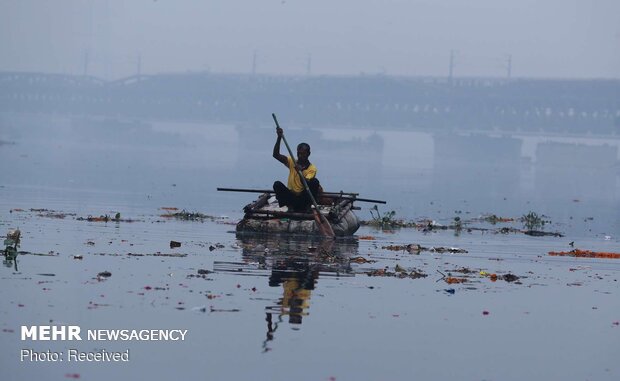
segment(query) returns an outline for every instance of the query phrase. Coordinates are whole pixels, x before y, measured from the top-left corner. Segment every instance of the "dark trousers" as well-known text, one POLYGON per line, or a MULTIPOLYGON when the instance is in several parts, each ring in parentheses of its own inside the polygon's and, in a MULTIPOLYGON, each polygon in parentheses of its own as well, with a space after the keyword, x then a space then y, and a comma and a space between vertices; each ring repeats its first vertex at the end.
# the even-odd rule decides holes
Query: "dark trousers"
MULTIPOLYGON (((281 181, 276 181, 273 185, 274 192, 280 206, 286 206, 294 211, 306 211, 312 203, 311 199, 305 190, 299 194, 294 193, 289 189, 281 181)), ((307 180, 308 186, 316 201, 318 197, 320 185, 319 181, 315 178, 307 180)))

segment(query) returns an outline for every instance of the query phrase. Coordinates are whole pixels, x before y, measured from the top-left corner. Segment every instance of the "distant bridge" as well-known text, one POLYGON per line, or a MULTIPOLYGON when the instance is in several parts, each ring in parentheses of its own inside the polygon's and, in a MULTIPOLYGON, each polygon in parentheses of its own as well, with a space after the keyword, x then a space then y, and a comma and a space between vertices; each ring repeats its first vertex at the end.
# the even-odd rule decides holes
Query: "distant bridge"
POLYGON ((555 80, 468 78, 461 79, 372 76, 337 77, 333 76, 282 76, 197 73, 134 76, 115 81, 104 81, 93 77, 38 73, 0 72, 0 112, 49 113, 73 115, 97 115, 113 117, 204 121, 250 125, 270 123, 270 112, 277 112, 288 125, 294 124, 326 126, 387 127, 429 131, 476 130, 483 131, 613 135, 620 135, 620 80, 555 80))

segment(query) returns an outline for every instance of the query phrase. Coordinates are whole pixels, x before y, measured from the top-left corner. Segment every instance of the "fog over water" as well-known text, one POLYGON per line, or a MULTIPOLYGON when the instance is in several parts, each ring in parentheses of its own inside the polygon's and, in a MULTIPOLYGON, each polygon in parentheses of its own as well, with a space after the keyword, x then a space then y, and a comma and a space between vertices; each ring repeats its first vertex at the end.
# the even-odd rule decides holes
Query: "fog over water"
POLYGON ((176 1, 160 0, 96 0, 87 2, 76 0, 1 0, 0 6, 0 71, 34 71, 93 75, 100 78, 115 79, 138 73, 151 74, 166 72, 202 71, 248 73, 252 71, 275 74, 357 75, 361 73, 415 76, 420 75, 443 76, 448 74, 452 50, 454 75, 505 77, 510 70, 515 77, 593 78, 620 78, 620 27, 616 17, 620 12, 620 3, 614 0, 550 0, 544 1, 524 0, 414 1, 392 0, 297 1, 293 0, 176 1))
MULTIPOLYGON (((319 169, 319 178, 327 191, 361 192, 362 197, 387 200, 384 212, 395 209, 398 217, 410 220, 426 217, 448 223, 463 212, 468 218, 491 214, 519 217, 533 210, 565 225, 563 229, 586 236, 620 231, 620 194, 618 166, 620 140, 616 138, 538 136, 526 134, 487 134, 468 132, 446 134, 384 129, 286 127, 291 145, 304 140, 312 146, 311 160, 319 169)), ((2 145, 3 163, 15 163, 4 168, 3 175, 5 185, 71 190, 116 192, 130 198, 127 205, 152 205, 158 199, 161 205, 170 203, 191 209, 240 217, 241 206, 253 199, 254 195, 216 192, 217 187, 269 189, 275 180, 285 180, 287 173, 271 156, 275 135, 274 129, 266 124, 250 129, 226 125, 180 122, 125 122, 103 118, 76 118, 4 117, 2 130, 13 144, 2 145)), ((363 212, 362 218, 370 218, 369 212, 363 212)))

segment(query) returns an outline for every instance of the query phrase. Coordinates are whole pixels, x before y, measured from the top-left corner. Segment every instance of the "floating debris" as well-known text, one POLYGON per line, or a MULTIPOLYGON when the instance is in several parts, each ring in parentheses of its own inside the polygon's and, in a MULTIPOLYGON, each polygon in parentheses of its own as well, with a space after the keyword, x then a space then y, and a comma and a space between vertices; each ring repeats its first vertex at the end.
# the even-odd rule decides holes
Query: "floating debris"
MULTIPOLYGON (((211 245, 208 247, 209 251, 212 251, 216 249, 220 249, 225 248, 225 245, 224 245, 220 243, 216 243, 215 245, 211 245)), ((264 249, 265 252, 269 251, 267 250, 269 249, 264 249)), ((263 250, 262 247, 261 250, 263 250)))
POLYGON ((439 253, 468 253, 468 251, 464 249, 453 247, 431 247, 428 251, 439 253))
POLYGON ((140 220, 126 219, 121 219, 121 217, 120 213, 116 213, 114 217, 112 217, 108 215, 107 214, 98 216, 93 216, 89 215, 88 217, 84 218, 85 217, 80 217, 76 218, 77 221, 100 222, 129 222, 127 223, 136 222, 140 220))
POLYGON ((542 228, 546 224, 551 222, 543 218, 547 217, 543 215, 539 215, 531 210, 528 214, 521 216, 520 220, 528 231, 532 231, 538 228, 542 228))
POLYGON ((522 284, 520 282, 516 282, 521 278, 511 273, 510 273, 503 275, 498 275, 494 273, 488 273, 484 271, 479 271, 481 276, 489 278, 492 282, 496 282, 498 280, 503 280, 507 282, 514 282, 518 284, 522 284))
POLYGON ((464 283, 470 280, 466 277, 454 277, 451 273, 459 273, 469 275, 480 275, 481 277, 485 277, 494 282, 498 280, 503 280, 507 282, 513 282, 516 284, 521 284, 519 276, 510 273, 503 275, 498 275, 494 273, 489 273, 483 270, 477 271, 464 267, 462 268, 448 271, 447 275, 442 272, 438 270, 436 271, 442 275, 442 278, 439 280, 443 280, 449 284, 455 284, 464 283))
POLYGON ((407 221, 400 219, 395 218, 396 211, 390 211, 385 213, 381 216, 377 206, 375 205, 370 211, 372 218, 371 220, 364 220, 360 221, 360 225, 370 226, 381 229, 388 230, 399 228, 420 228, 422 225, 412 221, 407 221))
POLYGON ((392 228, 415 228, 426 233, 443 230, 454 230, 457 235, 463 230, 470 233, 474 231, 487 231, 504 234, 513 233, 519 233, 534 236, 547 236, 564 237, 563 233, 555 232, 548 232, 541 230, 545 225, 552 221, 546 220, 547 216, 539 215, 535 212, 531 212, 517 219, 509 217, 501 217, 494 214, 486 215, 468 220, 463 220, 458 216, 454 217, 450 224, 445 225, 431 219, 422 219, 417 221, 407 221, 394 219, 391 211, 382 217, 378 217, 373 214, 373 220, 367 221, 361 221, 362 225, 379 227, 383 229, 392 228), (524 230, 513 227, 502 227, 498 229, 493 229, 487 228, 470 226, 474 222, 487 222, 494 225, 498 223, 508 223, 518 221, 522 222, 526 226, 524 230))
POLYGON ((448 284, 458 284, 467 282, 469 280, 466 278, 448 277, 445 277, 443 280, 448 284))
POLYGON ((112 273, 108 271, 104 271, 97 274, 98 277, 106 278, 111 277, 112 273))
POLYGON ((176 248, 181 247, 181 242, 176 241, 172 240, 170 242, 170 248, 173 249, 171 248, 176 248))
POLYGON ((501 278, 507 282, 514 282, 519 280, 521 278, 513 274, 510 273, 503 275, 501 278))
POLYGON ((504 234, 515 233, 521 233, 522 231, 518 229, 510 227, 503 227, 499 229, 494 232, 504 234))
MULTIPOLYGON (((472 274, 477 272, 477 271, 469 269, 470 268, 462 267, 464 268, 456 269, 448 271, 448 274, 455 272, 457 273, 468 274, 472 274)), ((482 276, 482 274, 484 272, 480 272, 482 276)))
POLYGON ((155 253, 150 253, 146 254, 136 253, 127 253, 128 256, 142 257, 144 256, 165 257, 186 257, 187 255, 188 254, 176 253, 164 253, 159 252, 155 253))
POLYGON ((160 217, 169 218, 173 218, 186 221, 198 221, 202 222, 207 219, 213 221, 222 219, 224 218, 213 216, 208 215, 198 212, 190 212, 183 210, 175 213, 167 213, 160 215, 160 217))
POLYGON ((551 256, 566 256, 586 258, 591 258, 614 259, 620 259, 620 253, 606 252, 598 252, 587 250, 574 249, 570 251, 564 252, 552 252, 547 253, 551 256))
POLYGON ((418 254, 424 249, 421 245, 415 244, 408 244, 407 246, 406 244, 405 250, 412 254, 418 254))
POLYGON ((368 224, 373 226, 384 227, 390 227, 397 226, 400 221, 394 219, 396 212, 392 210, 392 211, 387 212, 382 216, 381 216, 377 205, 374 205, 370 210, 371 215, 372 219, 368 224), (373 212, 376 212, 376 217, 373 212))
POLYGON ((384 249, 392 251, 406 251, 413 254, 419 254, 420 251, 424 250, 428 250, 428 249, 416 244, 410 244, 406 245, 394 245, 382 246, 382 249, 384 249))
POLYGON ((427 277, 428 275, 417 269, 408 270, 404 268, 397 264, 393 273, 385 269, 375 269, 365 273, 369 276, 388 277, 394 277, 403 279, 404 278, 416 279, 423 278, 427 277))
POLYGON ((401 245, 389 245, 387 246, 382 246, 381 248, 386 250, 397 251, 404 251, 406 247, 407 246, 401 245))
POLYGON ((523 231, 523 234, 539 237, 540 236, 549 236, 560 237, 564 237, 564 235, 558 232, 548 232, 536 230, 526 230, 528 231, 523 231))
POLYGON ((53 252, 55 251, 51 251, 47 253, 37 253, 25 251, 19 251, 18 253, 21 255, 26 255, 43 256, 50 257, 57 256, 61 255, 58 253, 53 252))
POLYGON ((240 312, 240 309, 235 308, 231 309, 218 309, 211 306, 210 308, 210 312, 240 312))
POLYGON ((395 272, 402 273, 407 273, 407 270, 399 265, 400 264, 396 264, 395 268, 395 272))
POLYGON ((515 218, 512 218, 500 217, 494 214, 490 214, 492 215, 483 215, 479 220, 484 221, 493 224, 502 223, 513 222, 515 218))
POLYGON ((207 307, 205 306, 199 306, 197 307, 193 307, 191 310, 195 312, 200 312, 205 313, 207 311, 207 307))
POLYGON ((37 214, 38 217, 42 217, 58 219, 63 219, 67 217, 68 216, 75 216, 75 214, 62 213, 54 212, 46 212, 48 213, 43 213, 37 214))
POLYGON ((407 245, 394 245, 382 246, 382 250, 383 249, 394 251, 406 251, 412 254, 418 254, 422 251, 427 251, 439 253, 468 253, 468 251, 464 249, 452 247, 432 247, 428 248, 417 244, 409 244, 407 245))
POLYGON ((358 257, 354 257, 350 258, 350 262, 361 264, 366 263, 374 263, 378 261, 374 260, 370 260, 365 258, 361 256, 356 256, 358 257))

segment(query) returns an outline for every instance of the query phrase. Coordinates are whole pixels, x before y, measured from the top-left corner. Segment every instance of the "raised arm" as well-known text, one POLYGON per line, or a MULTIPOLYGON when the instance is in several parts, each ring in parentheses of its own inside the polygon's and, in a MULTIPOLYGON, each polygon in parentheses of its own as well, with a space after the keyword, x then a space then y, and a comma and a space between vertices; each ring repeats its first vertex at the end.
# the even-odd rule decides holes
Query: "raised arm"
POLYGON ((288 168, 288 158, 280 153, 280 145, 282 138, 283 130, 279 127, 276 128, 277 135, 277 139, 274 146, 273 151, 273 157, 276 159, 288 168))

